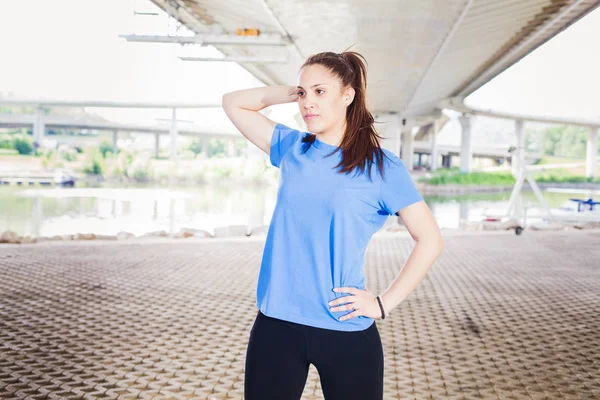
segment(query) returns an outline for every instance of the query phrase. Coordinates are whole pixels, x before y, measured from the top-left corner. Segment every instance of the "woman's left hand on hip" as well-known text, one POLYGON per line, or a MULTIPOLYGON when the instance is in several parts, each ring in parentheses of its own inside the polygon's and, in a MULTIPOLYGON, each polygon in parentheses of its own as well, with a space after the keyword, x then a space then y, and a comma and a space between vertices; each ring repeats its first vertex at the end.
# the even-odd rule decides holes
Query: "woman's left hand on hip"
POLYGON ((378 303, 376 297, 369 292, 367 288, 363 290, 352 287, 341 287, 337 288, 334 288, 334 292, 341 293, 350 293, 350 295, 338 298, 327 303, 330 308, 330 311, 337 312, 348 310, 354 310, 354 311, 339 318, 340 321, 350 319, 359 316, 363 316, 375 319, 381 319, 381 311, 378 303), (335 306, 342 303, 344 305, 335 306))

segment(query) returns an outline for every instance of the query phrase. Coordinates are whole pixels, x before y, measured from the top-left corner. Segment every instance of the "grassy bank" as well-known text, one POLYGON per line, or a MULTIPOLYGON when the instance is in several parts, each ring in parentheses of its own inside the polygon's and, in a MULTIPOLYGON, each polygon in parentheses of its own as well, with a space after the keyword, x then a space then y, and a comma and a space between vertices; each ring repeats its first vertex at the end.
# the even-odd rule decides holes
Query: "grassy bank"
POLYGON ((199 184, 230 181, 254 183, 277 181, 278 170, 270 167, 263 158, 249 159, 245 157, 227 157, 219 156, 206 158, 202 155, 184 154, 176 161, 161 158, 157 159, 147 152, 137 152, 121 151, 117 154, 110 152, 101 153, 94 149, 86 149, 83 153, 67 150, 45 152, 39 155, 0 154, 0 163, 5 171, 36 173, 48 173, 58 169, 69 169, 83 178, 95 181, 112 181, 116 183, 151 183, 199 184))
MULTIPOLYGON (((483 172, 461 173, 458 167, 454 167, 450 169, 442 169, 434 172, 428 176, 420 178, 419 182, 431 185, 503 185, 512 185, 516 182, 510 171, 494 172, 483 172)), ((600 179, 596 179, 585 177, 579 168, 563 168, 544 171, 536 171, 531 173, 538 183, 596 183, 600 184, 600 179)), ((573 159, 565 162, 574 162, 573 159)), ((548 161, 543 164, 549 164, 548 161)))
MULTIPOLYGON (((24 155, 6 151, 0 153, 0 163, 14 171, 48 172, 60 168, 65 168, 92 178, 122 182, 147 182, 166 183, 172 180, 181 183, 200 184, 223 180, 250 181, 273 181, 277 179, 278 169, 268 167, 268 162, 262 158, 250 160, 243 157, 226 157, 221 154, 206 159, 202 153, 181 152, 179 160, 174 162, 163 158, 156 159, 149 152, 122 150, 115 154, 107 146, 98 148, 85 148, 80 152, 73 149, 44 150, 37 155, 24 155)), ((450 169, 441 169, 420 178, 419 182, 434 186, 453 185, 476 186, 511 186, 516 182, 510 171, 460 173, 458 166, 450 169)), ((600 179, 593 180, 584 176, 584 166, 565 166, 565 168, 536 171, 532 174, 539 183, 600 183, 600 179)), ((582 161, 577 159, 546 157, 540 161, 538 165, 557 164, 570 164, 582 161)))

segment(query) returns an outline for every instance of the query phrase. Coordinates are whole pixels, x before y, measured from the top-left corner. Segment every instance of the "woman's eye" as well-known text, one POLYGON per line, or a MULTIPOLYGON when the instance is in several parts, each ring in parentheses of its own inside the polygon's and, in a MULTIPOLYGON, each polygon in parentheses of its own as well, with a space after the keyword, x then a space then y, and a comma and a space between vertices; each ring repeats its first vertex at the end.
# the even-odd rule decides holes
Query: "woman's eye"
POLYGON ((317 89, 317 92, 323 92, 325 91, 321 89, 317 89))
POLYGON ((302 96, 304 93, 305 92, 299 91, 298 94, 300 96, 302 96))

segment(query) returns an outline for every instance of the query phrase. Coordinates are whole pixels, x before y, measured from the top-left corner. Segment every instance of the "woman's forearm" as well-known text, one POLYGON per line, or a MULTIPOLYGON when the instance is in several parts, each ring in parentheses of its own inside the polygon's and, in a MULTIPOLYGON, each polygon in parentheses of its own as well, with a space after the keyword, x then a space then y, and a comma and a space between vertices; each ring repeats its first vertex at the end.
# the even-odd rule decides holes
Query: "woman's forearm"
POLYGON ((259 111, 272 105, 293 102, 297 97, 293 96, 298 90, 297 86, 281 85, 270 86, 246 89, 226 93, 223 97, 223 107, 237 107, 253 111, 259 111))
POLYGON ((417 241, 406 262, 401 271, 381 296, 386 312, 388 313, 405 299, 416 287, 421 282, 428 272, 430 268, 439 256, 443 249, 443 242, 440 237, 440 240, 425 240, 417 241))

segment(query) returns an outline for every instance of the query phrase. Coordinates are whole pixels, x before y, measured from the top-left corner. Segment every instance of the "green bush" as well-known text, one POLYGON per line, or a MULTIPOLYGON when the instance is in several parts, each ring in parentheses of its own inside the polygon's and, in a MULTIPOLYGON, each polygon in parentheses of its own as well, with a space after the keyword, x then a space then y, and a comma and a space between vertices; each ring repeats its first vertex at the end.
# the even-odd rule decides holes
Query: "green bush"
POLYGON ((448 170, 438 170, 435 175, 429 178, 422 178, 418 181, 432 185, 458 184, 461 185, 512 185, 515 183, 515 179, 510 172, 483 172, 461 173, 456 169, 452 169, 448 170))
POLYGON ((150 175, 148 171, 148 170, 141 168, 136 168, 133 172, 132 176, 131 177, 135 180, 140 182, 144 182, 149 180, 150 175))
POLYGON ((17 155, 19 154, 18 151, 14 150, 15 149, 10 149, 0 148, 0 154, 7 155, 17 155))
POLYGON ((0 149, 12 149, 17 150, 18 154, 25 154, 23 155, 31 154, 33 150, 33 143, 31 139, 26 135, 20 134, 2 134, 0 137, 0 149))
POLYGON ((113 145, 109 142, 109 141, 105 140, 101 142, 99 146, 99 150, 102 155, 103 158, 106 158, 107 153, 114 153, 113 145))
POLYGON ((214 172, 215 177, 222 178, 229 178, 231 177, 233 173, 233 169, 232 167, 227 165, 222 165, 224 166, 214 166, 213 170, 214 172))
POLYGON ((101 161, 95 158, 89 161, 91 162, 88 165, 84 166, 84 172, 88 174, 90 174, 99 175, 103 173, 103 167, 101 161))
POLYGON ((589 177, 581 176, 563 176, 548 174, 549 175, 544 175, 536 177, 536 182, 541 183, 576 183, 597 182, 593 178, 589 177))
MULTIPOLYGON (((514 185, 515 180, 510 172, 483 172, 461 173, 456 166, 451 169, 441 169, 434 172, 431 177, 419 179, 419 182, 435 185, 455 184, 464 185, 514 185)), ((532 174, 537 183, 571 183, 598 182, 593 179, 582 176, 577 176, 565 169, 555 169, 550 172, 540 171, 532 174)))
POLYGON ((77 157, 77 152, 73 149, 65 148, 61 148, 57 151, 61 159, 65 161, 70 162, 76 161, 77 157))
MULTIPOLYGON (((197 155, 203 152, 202 142, 203 144, 203 142, 201 138, 194 138, 187 147, 187 150, 191 152, 195 155, 197 155)), ((208 145, 208 140, 207 143, 208 145)))
POLYGON ((105 164, 103 158, 101 154, 98 150, 94 149, 88 155, 84 164, 83 168, 83 172, 87 174, 91 174, 98 175, 102 174, 105 170, 105 164))
POLYGON ((150 172, 150 168, 149 161, 142 158, 137 158, 139 159, 134 160, 130 166, 127 171, 127 176, 139 182, 144 182, 149 181, 151 176, 150 172))
POLYGON ((48 149, 48 150, 42 153, 41 156, 41 162, 44 169, 49 169, 51 165, 54 155, 54 151, 50 149, 48 149))
POLYGON ((15 135, 13 138, 12 143, 12 147, 16 150, 17 150, 19 154, 24 155, 31 154, 33 150, 33 146, 31 140, 28 138, 24 137, 20 135, 15 135))
POLYGON ((13 149, 13 141, 11 135, 7 134, 3 134, 1 135, 0 136, 0 149, 13 149))

